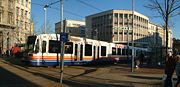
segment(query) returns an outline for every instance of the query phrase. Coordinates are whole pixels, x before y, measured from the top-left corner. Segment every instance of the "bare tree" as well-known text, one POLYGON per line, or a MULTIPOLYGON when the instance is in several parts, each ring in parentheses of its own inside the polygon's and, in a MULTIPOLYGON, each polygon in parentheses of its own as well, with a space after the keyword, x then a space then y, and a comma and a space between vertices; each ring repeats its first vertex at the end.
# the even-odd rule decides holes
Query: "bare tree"
MULTIPOLYGON (((50 21, 47 21, 46 26, 46 33, 54 33, 54 30, 52 28, 52 24, 51 26, 50 21)), ((40 34, 44 33, 44 24, 42 24, 39 29, 35 31, 36 34, 40 34)))
MULTIPOLYGON (((30 24, 31 22, 30 27, 31 25, 30 29, 35 29, 35 27, 38 22, 36 21, 35 20, 35 16, 33 14, 31 15, 30 24), (33 23, 33 27, 32 25, 33 23)), ((30 30, 30 35, 33 35, 35 30, 30 30)))
POLYGON ((169 45, 168 40, 169 36, 168 34, 170 26, 169 25, 171 18, 175 16, 180 15, 180 9, 179 11, 180 5, 180 0, 149 0, 150 3, 149 4, 144 7, 146 7, 157 12, 158 12, 160 18, 161 17, 163 19, 165 27, 166 33, 166 55, 168 51, 168 43, 169 45))

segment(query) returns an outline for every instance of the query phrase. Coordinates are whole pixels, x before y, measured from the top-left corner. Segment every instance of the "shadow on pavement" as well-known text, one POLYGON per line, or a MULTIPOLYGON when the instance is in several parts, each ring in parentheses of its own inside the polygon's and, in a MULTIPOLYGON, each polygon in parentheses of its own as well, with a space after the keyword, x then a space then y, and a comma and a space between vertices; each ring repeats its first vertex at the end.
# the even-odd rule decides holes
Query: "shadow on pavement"
POLYGON ((41 87, 37 85, 36 84, 26 80, 18 76, 13 73, 12 73, 1 67, 0 68, 0 83, 1 87, 41 87))
POLYGON ((5 61, 15 65, 23 66, 21 62, 21 58, 17 58, 9 57, 4 57, 1 59, 5 60, 5 61))
POLYGON ((78 80, 63 80, 63 84, 65 84, 69 86, 70 87, 133 87, 130 85, 128 85, 126 84, 127 85, 123 85, 117 84, 118 85, 114 84, 108 84, 104 82, 105 83, 98 83, 94 81, 93 82, 89 81, 82 80, 84 81, 78 80))
MULTIPOLYGON (((95 69, 91 69, 93 70, 88 70, 83 73, 79 75, 70 75, 73 76, 73 77, 69 79, 70 78, 64 78, 63 81, 63 87, 65 87, 67 86, 68 87, 132 87, 130 86, 118 85, 108 84, 101 82, 99 83, 95 81, 83 80, 78 80, 74 77, 80 77, 84 75, 95 71, 95 69), (65 86, 64 85, 67 85, 65 86)), ((36 71, 28 70, 28 68, 27 67, 23 67, 15 65, 12 64, 4 61, 4 63, 8 64, 14 67, 27 72, 39 77, 40 77, 56 82, 54 83, 59 83, 59 77, 56 76, 51 74, 46 73, 40 70, 36 71)), ((15 78, 17 78, 12 81, 13 82, 12 84, 14 84, 18 85, 14 87, 37 87, 39 86, 35 85, 33 84, 35 83, 26 82, 23 80, 16 80, 21 78, 20 77, 18 78, 14 76, 8 75, 2 78, 6 78, 5 77, 9 78, 9 80, 11 80, 11 77, 15 78), (15 82, 14 80, 18 81, 20 82, 15 82), (27 83, 27 86, 26 85, 27 83)), ((9 83, 9 82, 9 81, 5 80, 4 81, 0 83, 0 84, 2 83, 4 83, 4 85, 2 84, 2 86, 0 87, 7 87, 6 83, 10 84, 12 83, 11 82, 9 83)), ((85 79, 90 78, 88 77, 86 77, 85 75, 85 79)), ((96 79, 98 78, 93 78, 95 79, 96 79)), ((4 73, 6 73, 5 71, 4 73)), ((100 80, 99 78, 98 80, 100 80)), ((13 87, 15 86, 13 85, 13 87)), ((92 78, 94 77, 91 77, 92 78)))
MULTIPOLYGON (((152 84, 140 82, 134 82, 136 81, 130 82, 132 81, 115 80, 103 78, 98 78, 84 75, 90 73, 97 71, 95 70, 97 69, 88 69, 90 70, 85 70, 85 72, 81 74, 77 75, 70 75, 70 74, 68 75, 72 77, 70 78, 64 78, 63 80, 63 84, 66 85, 68 86, 66 87, 132 87, 133 85, 133 83, 142 84, 152 85, 152 84), (78 77, 78 79, 75 78, 78 77), (92 80, 87 80, 90 79, 92 80), (108 83, 109 82, 111 83, 108 83)), ((53 81, 57 83, 59 83, 59 77, 51 74, 48 74, 40 70, 36 71, 32 71, 27 69, 29 68, 17 66, 15 66, 20 64, 18 63, 12 63, 16 61, 14 61, 10 59, 6 59, 6 61, 10 61, 10 63, 9 64, 21 70, 25 71, 29 73, 31 73, 36 76, 37 76, 53 81)), ((138 76, 134 76, 130 75, 128 76, 133 78, 150 79, 155 79, 160 80, 161 78, 148 77, 138 76)), ((25 86, 20 84, 16 87, 23 87, 25 86)), ((32 83, 25 82, 23 83, 29 84, 34 84, 32 83)), ((37 87, 37 85, 32 86, 30 85, 30 87, 37 87)), ((5 76, 8 77, 15 77, 13 76, 5 76)), ((62 86, 65 87, 67 86, 62 86)), ((104 67, 103 65, 102 67, 104 67)), ((23 82, 23 80, 21 81, 23 82)))
MULTIPOLYGON (((155 80, 162 80, 162 78, 156 77, 151 77, 143 76, 131 75, 126 75, 129 77, 135 78, 142 79, 155 80)), ((173 80, 177 80, 177 78, 173 78, 173 80)))
POLYGON ((126 75, 129 77, 142 79, 155 80, 162 80, 162 78, 156 77, 151 77, 143 76, 131 75, 126 75))
MULTIPOLYGON (((95 72, 97 69, 87 69, 89 70, 85 70, 85 72, 81 74, 70 77, 73 78, 77 77, 82 76, 89 73, 95 72)), ((67 75, 68 75, 68 74, 67 73, 67 75)))

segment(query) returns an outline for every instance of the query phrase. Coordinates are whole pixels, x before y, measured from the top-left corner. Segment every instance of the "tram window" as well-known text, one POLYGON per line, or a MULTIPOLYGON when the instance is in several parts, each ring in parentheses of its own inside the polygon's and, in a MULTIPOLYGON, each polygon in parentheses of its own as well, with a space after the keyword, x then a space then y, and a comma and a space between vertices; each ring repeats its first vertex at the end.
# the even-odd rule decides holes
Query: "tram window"
POLYGON ((121 48, 118 48, 118 53, 116 54, 121 55, 121 48))
POLYGON ((122 49, 122 55, 126 55, 126 49, 122 49))
POLYGON ((88 44, 85 44, 85 56, 92 56, 92 45, 88 44))
POLYGON ((73 43, 71 42, 67 42, 65 45, 65 53, 68 54, 72 54, 73 52, 73 43))
POLYGON ((112 47, 112 55, 116 55, 116 48, 112 47))
POLYGON ((38 53, 39 51, 39 40, 37 40, 35 47, 35 53, 38 53))
POLYGON ((28 52, 32 52, 35 44, 36 36, 28 36, 27 45, 27 50, 28 52))
POLYGON ((60 53, 61 51, 60 52, 61 45, 60 47, 61 42, 59 41, 49 40, 49 53, 60 53))
POLYGON ((106 46, 101 46, 101 56, 106 56, 106 46))
POLYGON ((45 53, 46 51, 46 41, 43 41, 42 46, 42 53, 45 53))
POLYGON ((129 55, 132 55, 132 49, 129 49, 129 55))

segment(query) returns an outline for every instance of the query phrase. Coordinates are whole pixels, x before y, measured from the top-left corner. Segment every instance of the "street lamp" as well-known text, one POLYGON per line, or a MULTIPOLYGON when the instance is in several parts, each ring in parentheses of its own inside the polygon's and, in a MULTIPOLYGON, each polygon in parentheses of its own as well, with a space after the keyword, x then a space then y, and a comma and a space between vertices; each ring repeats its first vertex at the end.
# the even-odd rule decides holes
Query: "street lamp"
POLYGON ((44 32, 42 33, 46 33, 46 19, 47 9, 49 6, 47 3, 44 7, 44 13, 45 11, 44 18, 44 32))

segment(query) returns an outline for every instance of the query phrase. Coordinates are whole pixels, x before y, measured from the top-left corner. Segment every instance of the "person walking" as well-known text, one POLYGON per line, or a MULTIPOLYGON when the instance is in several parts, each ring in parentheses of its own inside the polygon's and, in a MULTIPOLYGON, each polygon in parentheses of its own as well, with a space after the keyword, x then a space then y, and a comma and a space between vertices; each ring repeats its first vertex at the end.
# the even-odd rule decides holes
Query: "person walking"
POLYGON ((139 57, 136 57, 135 60, 135 68, 138 69, 139 69, 140 62, 139 57))
POLYGON ((175 87, 180 87, 180 55, 177 55, 176 53, 175 58, 177 60, 176 65, 175 72, 176 70, 177 81, 175 87))
POLYGON ((139 55, 140 65, 142 68, 144 60, 144 55, 141 51, 140 57, 139 55))
POLYGON ((166 59, 167 59, 165 65, 165 73, 167 76, 165 80, 165 84, 164 87, 173 87, 172 77, 176 66, 176 59, 173 57, 171 52, 169 52, 166 59))
POLYGON ((16 58, 19 56, 19 50, 20 50, 18 46, 15 44, 15 45, 12 49, 13 56, 16 58))

